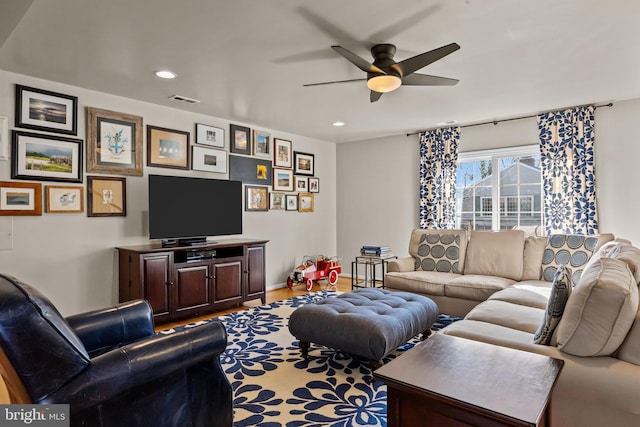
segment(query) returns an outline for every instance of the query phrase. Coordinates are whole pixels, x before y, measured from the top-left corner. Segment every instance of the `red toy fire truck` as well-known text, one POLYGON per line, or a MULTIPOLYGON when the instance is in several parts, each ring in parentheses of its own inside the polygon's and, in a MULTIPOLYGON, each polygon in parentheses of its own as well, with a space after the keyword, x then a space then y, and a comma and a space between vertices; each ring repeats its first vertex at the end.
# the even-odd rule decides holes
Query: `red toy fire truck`
POLYGON ((328 258, 323 256, 304 256, 301 264, 292 271, 287 279, 287 285, 290 290, 295 283, 305 283, 307 291, 311 291, 314 281, 325 279, 328 281, 328 286, 335 287, 338 280, 338 275, 342 272, 340 261, 337 257, 328 258))

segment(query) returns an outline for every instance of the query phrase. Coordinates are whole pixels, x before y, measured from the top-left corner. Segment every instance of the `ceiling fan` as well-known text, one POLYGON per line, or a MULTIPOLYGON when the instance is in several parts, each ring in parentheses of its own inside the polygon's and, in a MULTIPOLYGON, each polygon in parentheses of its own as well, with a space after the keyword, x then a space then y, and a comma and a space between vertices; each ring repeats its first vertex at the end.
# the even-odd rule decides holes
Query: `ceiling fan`
POLYGON ((374 59, 373 63, 340 46, 330 46, 334 50, 367 74, 367 78, 354 79, 306 84, 302 86, 312 86, 361 81, 367 81, 367 86, 370 90, 370 102, 376 102, 384 93, 392 91, 402 85, 423 86, 455 85, 460 80, 416 73, 414 72, 460 49, 458 43, 452 43, 398 62, 393 59, 397 48, 391 44, 376 44, 371 49, 371 53, 374 59))

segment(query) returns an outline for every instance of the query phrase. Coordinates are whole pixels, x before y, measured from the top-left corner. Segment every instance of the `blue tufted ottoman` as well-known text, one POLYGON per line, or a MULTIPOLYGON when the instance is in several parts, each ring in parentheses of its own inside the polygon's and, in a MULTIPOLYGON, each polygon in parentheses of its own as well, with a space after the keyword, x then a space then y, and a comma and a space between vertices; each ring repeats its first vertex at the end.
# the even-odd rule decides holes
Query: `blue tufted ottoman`
POLYGON ((302 353, 306 359, 311 342, 319 344, 368 359, 374 367, 382 366, 382 358, 421 332, 428 338, 432 324, 437 320, 438 310, 436 304, 427 297, 405 292, 395 292, 374 288, 363 288, 300 307, 291 314, 288 327, 293 336, 299 340, 302 353))

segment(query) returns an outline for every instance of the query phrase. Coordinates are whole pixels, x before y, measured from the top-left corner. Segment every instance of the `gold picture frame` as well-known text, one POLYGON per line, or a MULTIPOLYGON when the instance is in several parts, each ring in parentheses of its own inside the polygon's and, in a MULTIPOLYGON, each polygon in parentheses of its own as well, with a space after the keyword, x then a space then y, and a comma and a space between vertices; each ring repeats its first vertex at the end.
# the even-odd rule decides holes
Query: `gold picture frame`
POLYGON ((126 216, 126 178, 95 176, 87 176, 87 216, 92 217, 126 216))
POLYGON ((299 193, 298 198, 298 212, 314 212, 314 193, 299 193))
POLYGON ((55 186, 49 185, 45 187, 45 213, 80 213, 84 212, 84 186, 55 186))
POLYGON ((143 176, 143 118, 139 116, 95 108, 87 106, 87 173, 100 173, 122 175, 143 176))

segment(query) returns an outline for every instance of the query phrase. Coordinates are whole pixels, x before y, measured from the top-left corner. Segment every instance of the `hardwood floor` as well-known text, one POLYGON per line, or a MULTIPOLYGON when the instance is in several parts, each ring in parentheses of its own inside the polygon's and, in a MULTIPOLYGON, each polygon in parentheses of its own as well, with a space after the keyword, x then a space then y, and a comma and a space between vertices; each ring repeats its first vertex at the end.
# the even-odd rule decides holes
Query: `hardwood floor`
MULTIPOLYGON (((156 331, 164 330, 194 322, 247 309, 247 308, 256 307, 262 304, 260 300, 251 300, 239 306, 216 312, 212 312, 199 316, 185 319, 181 321, 175 322, 164 323, 156 326, 156 331)), ((286 287, 267 291, 265 300, 267 304, 272 302, 279 301, 297 296, 304 295, 308 293, 304 284, 295 284, 292 290, 286 287)), ((342 292, 346 292, 351 290, 351 277, 339 277, 336 290, 342 292)), ((311 293, 317 291, 327 288, 326 281, 323 280, 319 283, 314 283, 311 293)))

